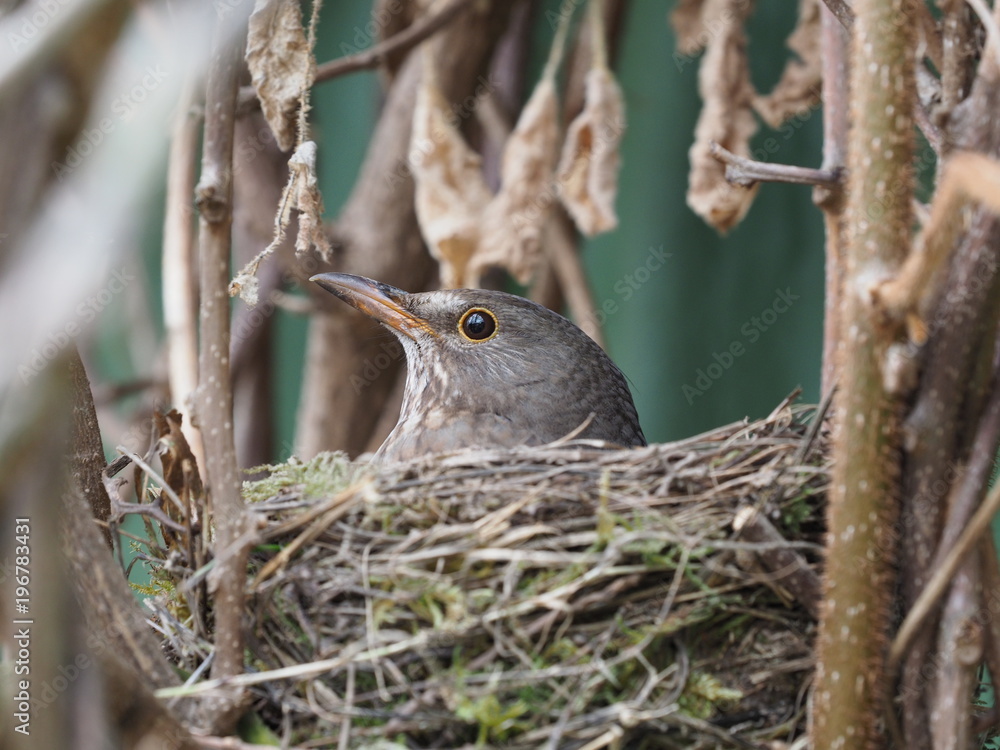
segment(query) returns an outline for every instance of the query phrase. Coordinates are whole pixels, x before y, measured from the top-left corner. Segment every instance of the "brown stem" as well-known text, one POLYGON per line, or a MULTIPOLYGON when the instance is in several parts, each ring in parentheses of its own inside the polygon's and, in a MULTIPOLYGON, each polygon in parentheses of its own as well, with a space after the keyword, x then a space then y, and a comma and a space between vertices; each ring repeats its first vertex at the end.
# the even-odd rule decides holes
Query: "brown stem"
POLYGON ((425 40, 452 21, 473 0, 454 0, 438 12, 419 19, 403 31, 377 44, 366 50, 319 65, 316 71, 315 84, 353 72, 377 67, 391 54, 408 50, 425 40))
POLYGON ((710 154, 726 166, 725 179, 731 183, 746 187, 750 187, 759 182, 777 182, 804 185, 816 185, 839 188, 843 180, 843 170, 838 168, 828 170, 816 169, 758 161, 738 156, 714 141, 710 143, 710 154))
POLYGON ((985 511, 980 501, 988 485, 1000 437, 1000 377, 995 377, 992 392, 977 431, 967 466, 947 503, 949 513, 937 552, 929 567, 934 573, 902 624, 890 651, 890 668, 894 671, 928 616, 932 613, 964 556, 978 540, 978 535, 970 530, 977 526, 977 519, 985 518, 988 523, 993 514, 985 511))
MULTIPOLYGON (((898 517, 900 461, 899 401, 883 387, 881 364, 893 340, 889 331, 879 327, 865 298, 857 293, 842 295, 837 341, 842 357, 839 376, 829 508, 824 605, 817 642, 818 654, 811 741, 815 747, 872 748, 881 743, 881 726, 888 702, 885 663, 894 589, 895 540, 892 532, 898 517)), ((857 0, 853 27, 850 81, 851 129, 848 138, 848 184, 845 226, 850 228, 846 241, 844 289, 856 288, 868 277, 898 268, 908 251, 912 222, 912 164, 916 145, 911 114, 915 104, 914 61, 915 22, 906 0, 857 0)))
MULTIPOLYGON (((819 618, 822 593, 821 580, 812 569, 805 558, 793 548, 774 547, 755 553, 764 568, 775 576, 775 580, 790 592, 801 605, 815 618, 819 618)), ((766 517, 754 507, 747 505, 738 509, 733 521, 733 528, 743 540, 773 544, 788 542, 766 517)))
MULTIPOLYGON (((196 202, 200 212, 199 233, 201 306, 201 342, 199 360, 199 382, 195 397, 197 422, 205 439, 205 470, 216 527, 215 566, 210 583, 215 593, 215 656, 211 675, 225 678, 243 673, 243 618, 247 549, 244 538, 247 528, 235 453, 230 365, 230 329, 229 296, 234 126, 245 33, 245 24, 235 40, 225 39, 220 31, 216 32, 213 58, 207 80, 201 177, 196 190, 196 202)), ((228 732, 240 709, 240 693, 226 694, 218 713, 215 728, 228 732)))
POLYGON ((182 94, 174 124, 168 162, 162 265, 164 322, 168 355, 168 377, 172 401, 183 417, 182 430, 200 466, 206 465, 200 432, 192 424, 189 398, 197 386, 198 368, 197 355, 197 314, 194 223, 191 201, 196 179, 196 156, 202 115, 194 110, 193 86, 187 86, 182 94))
POLYGON ((605 344, 603 333, 597 319, 593 296, 586 278, 577 242, 578 238, 567 214, 560 208, 557 213, 550 217, 545 227, 545 252, 552 266, 572 316, 582 330, 603 348, 605 344))
MULTIPOLYGON (((111 501, 103 483, 104 452, 95 406, 88 377, 76 346, 71 346, 68 353, 70 376, 76 397, 73 405, 72 466, 73 477, 87 501, 94 519, 105 524, 111 516, 111 501)), ((106 524, 102 527, 108 549, 113 548, 112 537, 106 524)))
MULTIPOLYGON (((821 9, 822 83, 824 140, 822 169, 826 171, 843 170, 846 164, 849 118, 848 84, 850 35, 827 7, 821 9)), ((831 394, 837 379, 837 350, 843 279, 845 268, 845 233, 843 223, 844 197, 843 185, 832 188, 818 187, 813 193, 814 202, 822 209, 825 229, 825 289, 823 354, 821 376, 821 393, 831 394)))
POLYGON ((843 29, 850 33, 854 24, 855 16, 850 4, 845 0, 824 0, 824 4, 843 29))
POLYGON ((950 548, 905 619, 892 646, 890 656, 890 664, 894 666, 898 664, 912 640, 929 614, 934 611, 936 605, 947 590, 949 584, 969 554, 977 545, 981 536, 989 530, 992 519, 1000 508, 1000 483, 992 489, 960 535, 954 546, 950 548))

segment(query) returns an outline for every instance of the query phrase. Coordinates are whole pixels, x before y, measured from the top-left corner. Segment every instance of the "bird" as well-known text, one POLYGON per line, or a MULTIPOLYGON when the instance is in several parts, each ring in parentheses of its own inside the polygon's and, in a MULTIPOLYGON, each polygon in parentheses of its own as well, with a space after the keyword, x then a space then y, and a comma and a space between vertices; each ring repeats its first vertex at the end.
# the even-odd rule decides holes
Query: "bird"
POLYGON ((625 376, 598 344, 568 319, 533 301, 500 291, 479 289, 448 289, 413 294, 365 277, 341 273, 321 273, 310 280, 389 329, 400 340, 405 353, 407 372, 399 420, 372 459, 377 462, 406 462, 423 456, 468 448, 487 449, 545 445, 569 436, 627 447, 647 445, 625 376))

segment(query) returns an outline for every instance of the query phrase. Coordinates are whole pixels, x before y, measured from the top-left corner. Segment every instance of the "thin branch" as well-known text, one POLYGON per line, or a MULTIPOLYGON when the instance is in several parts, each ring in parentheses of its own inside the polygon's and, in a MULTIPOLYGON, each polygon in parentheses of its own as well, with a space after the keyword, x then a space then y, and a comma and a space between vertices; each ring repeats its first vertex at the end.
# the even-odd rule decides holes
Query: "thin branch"
MULTIPOLYGON (((971 152, 958 152, 953 155, 944 168, 940 184, 933 201, 930 217, 925 227, 918 247, 908 258, 895 277, 882 283, 871 291, 873 302, 889 320, 900 322, 918 313, 923 301, 936 296, 933 280, 952 253, 956 238, 964 226, 964 207, 973 201, 983 204, 995 213, 1000 214, 1000 163, 987 156, 971 152)), ((920 344, 926 336, 926 331, 911 330, 911 336, 920 344)))
POLYGON ((902 660, 913 638, 928 615, 933 612, 968 553, 978 544, 980 538, 990 527, 993 517, 1000 508, 1000 483, 992 489, 974 515, 954 546, 948 552, 941 564, 937 566, 931 578, 904 620, 890 649, 888 668, 890 676, 896 676, 902 660))
MULTIPOLYGON (((240 492, 240 480, 236 461, 233 422, 233 401, 230 371, 230 313, 228 293, 231 237, 234 129, 246 27, 244 19, 240 34, 228 40, 220 29, 215 32, 213 59, 206 85, 205 126, 201 177, 196 190, 196 200, 200 213, 199 231, 201 304, 201 346, 199 358, 199 382, 195 397, 198 426, 205 437, 206 471, 217 535, 216 564, 211 581, 215 587, 215 659, 211 673, 222 679, 243 673, 243 617, 247 551, 245 531, 248 525, 240 492)), ((213 730, 229 732, 240 711, 241 690, 222 695, 213 730)))
POLYGON ((844 176, 844 170, 838 167, 831 170, 816 169, 758 161, 739 156, 729 151, 714 140, 710 145, 710 154, 726 166, 725 178, 731 183, 748 188, 759 182, 773 182, 841 188, 844 176))
MULTIPOLYGON (((355 72, 377 68, 392 54, 409 50, 424 41, 451 22, 462 10, 471 4, 473 0, 455 0, 437 13, 423 17, 402 31, 362 51, 335 59, 317 66, 313 85, 355 72)), ((257 94, 253 86, 246 86, 240 90, 239 105, 241 110, 257 101, 257 94)))
POLYGON ((900 513, 900 398, 884 389, 881 364, 893 338, 877 325, 866 299, 847 292, 875 274, 895 271, 905 259, 911 240, 913 216, 911 204, 915 142, 912 114, 915 103, 915 87, 896 84, 914 79, 915 18, 907 10, 907 0, 856 0, 850 59, 850 100, 851 126, 848 138, 848 188, 846 192, 844 279, 837 333, 839 372, 830 488, 824 602, 816 644, 818 657, 810 738, 814 747, 869 748, 879 745, 885 713, 890 704, 885 666, 885 643, 890 632, 895 578, 896 536, 892 533, 900 513))
POLYGON ((168 354, 168 375, 171 399, 183 418, 181 428, 200 466, 206 465, 200 432, 192 424, 189 398, 197 386, 197 316, 194 225, 191 201, 196 179, 196 157, 202 113, 195 111, 193 89, 189 81, 182 93, 172 132, 168 163, 165 212, 163 235, 162 278, 164 321, 168 354))
MULTIPOLYGON (((764 568, 774 576, 774 580, 790 592, 799 603, 803 605, 812 616, 818 618, 822 596, 822 587, 820 579, 809 565, 806 559, 790 546, 784 547, 777 547, 756 552, 756 556, 764 568)), ((758 509, 748 504, 738 509, 732 523, 734 531, 738 532, 739 538, 752 542, 771 543, 780 545, 789 543, 758 509)))
POLYGON ((471 4, 472 0, 454 0, 450 4, 437 13, 423 18, 414 23, 405 30, 381 42, 366 50, 325 63, 316 68, 315 84, 353 72, 377 67, 391 54, 410 49, 428 38, 451 21, 467 6, 471 4))
POLYGON ((852 30, 854 22, 854 14, 853 10, 846 0, 823 0, 827 7, 840 23, 845 30, 849 32, 852 30))

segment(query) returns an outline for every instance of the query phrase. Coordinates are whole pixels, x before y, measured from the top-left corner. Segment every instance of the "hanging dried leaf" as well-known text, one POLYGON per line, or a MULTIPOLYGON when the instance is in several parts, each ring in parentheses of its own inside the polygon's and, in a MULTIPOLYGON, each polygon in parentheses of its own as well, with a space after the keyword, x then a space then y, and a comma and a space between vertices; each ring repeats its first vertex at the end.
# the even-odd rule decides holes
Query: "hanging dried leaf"
POLYGON ((588 237, 617 227, 617 217, 614 206, 620 160, 619 146, 625 127, 624 105, 621 90, 610 71, 605 66, 597 66, 588 72, 585 83, 585 107, 569 126, 557 174, 557 184, 560 198, 581 231, 588 237))
POLYGON ((415 183, 415 208, 421 231, 431 253, 440 262, 442 285, 450 289, 460 285, 465 281, 469 263, 480 241, 482 213, 493 196, 482 175, 479 156, 469 147, 454 124, 454 117, 437 85, 428 62, 425 67, 415 106, 409 158, 415 183))
POLYGON ((315 61, 303 28, 301 9, 298 0, 257 0, 249 22, 246 60, 252 76, 252 82, 260 100, 263 113, 276 137, 279 147, 284 151, 291 149, 296 143, 296 114, 302 92, 312 86, 315 73, 315 61))
POLYGON ((780 80, 769 95, 755 98, 754 106, 764 121, 773 128, 778 128, 789 118, 806 114, 819 105, 821 79, 820 0, 800 0, 798 24, 788 38, 787 45, 795 54, 787 63, 780 80))
POLYGON ((257 305, 259 284, 256 274, 260 262, 278 247, 284 239, 293 208, 298 211, 298 233, 296 239, 296 253, 300 255, 307 253, 314 245, 328 261, 332 251, 322 220, 324 209, 316 172, 317 145, 312 141, 304 141, 288 160, 289 179, 283 191, 280 204, 275 217, 275 232, 272 242, 243 268, 230 283, 229 294, 233 296, 238 295, 250 307, 257 305))
POLYGON ((717 31, 710 39, 699 72, 699 90, 704 103, 695 131, 695 140, 689 152, 691 167, 687 197, 687 204, 709 224, 721 232, 726 232, 737 224, 747 212, 758 187, 745 188, 728 183, 725 178, 725 166, 711 155, 710 147, 713 140, 738 156, 749 157, 749 140, 758 128, 751 107, 755 93, 749 78, 749 68, 746 56, 746 38, 742 25, 750 6, 743 0, 708 0, 705 10, 705 25, 717 31))
POLYGON ((313 245, 328 260, 332 251, 322 221, 324 206, 318 183, 316 168, 317 145, 312 141, 306 141, 299 146, 288 162, 292 191, 292 204, 298 211, 298 232, 296 240, 296 253, 300 255, 308 252, 313 245))
POLYGON ((534 274, 541 256, 543 228, 553 199, 551 191, 559 134, 557 97, 553 78, 544 75, 520 114, 517 124, 505 143, 501 169, 501 189, 485 209, 481 242, 470 267, 473 281, 487 266, 504 266, 521 283, 527 283, 534 274))
POLYGON ((676 34, 676 48, 678 53, 687 56, 695 54, 704 47, 707 41, 707 34, 705 34, 704 13, 708 0, 680 0, 670 14, 670 22, 676 34))

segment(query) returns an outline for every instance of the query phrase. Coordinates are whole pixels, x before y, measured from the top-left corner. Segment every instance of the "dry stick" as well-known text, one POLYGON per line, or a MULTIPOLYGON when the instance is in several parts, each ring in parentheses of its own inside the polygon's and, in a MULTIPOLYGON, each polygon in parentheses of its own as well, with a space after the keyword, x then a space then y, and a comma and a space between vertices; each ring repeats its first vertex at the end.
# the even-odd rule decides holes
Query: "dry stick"
POLYGON ((948 585, 967 555, 978 542, 981 535, 989 530, 993 517, 1000 508, 1000 483, 990 491, 983 503, 976 512, 954 546, 950 549, 907 615, 891 647, 889 665, 892 675, 897 674, 900 663, 912 639, 925 619, 934 609, 943 594, 947 591, 948 585))
POLYGON ((471 0, 454 0, 450 4, 434 15, 422 18, 403 31, 364 51, 325 63, 317 67, 315 81, 317 83, 360 70, 375 68, 393 53, 408 50, 428 38, 455 18, 462 9, 471 4, 471 0))
POLYGON ((194 192, 196 176, 196 157, 201 117, 194 109, 193 87, 189 82, 182 93, 172 132, 167 175, 167 188, 163 237, 162 273, 164 321, 168 354, 168 379, 172 401, 183 417, 181 429, 200 467, 206 464, 200 432, 191 424, 191 408, 188 400, 195 390, 198 376, 197 347, 197 307, 194 266, 195 244, 191 197, 194 192))
POLYGON ((977 524, 988 524, 997 509, 989 510, 990 502, 1000 503, 1000 483, 968 521, 969 514, 988 483, 1000 434, 1000 378, 995 377, 991 397, 979 426, 968 464, 959 486, 947 504, 950 510, 940 546, 930 569, 936 571, 907 615, 891 647, 888 668, 890 679, 895 682, 901 662, 918 630, 935 608, 948 583, 985 526, 976 531, 977 524))
MULTIPOLYGON (((889 318, 895 321, 902 321, 918 312, 924 301, 936 295, 931 283, 951 255, 957 237, 964 225, 964 208, 972 201, 979 202, 1000 215, 1000 163, 987 156, 971 152, 957 152, 946 163, 931 209, 931 213, 918 246, 911 254, 895 277, 882 283, 872 291, 873 300, 889 318)), ((921 342, 926 336, 926 331, 911 331, 911 336, 921 342)))
MULTIPOLYGON (((774 575, 774 580, 787 589, 799 603, 803 605, 812 617, 818 618, 822 593, 821 580, 812 569, 805 558, 789 546, 785 548, 780 547, 757 552, 756 557, 767 571, 774 575)), ((738 509, 733 521, 733 530, 739 533, 739 538, 754 542, 763 542, 787 545, 787 541, 781 534, 759 510, 749 505, 745 505, 738 509)))
MULTIPOLYGON (((223 678, 243 673, 243 638, 242 625, 247 549, 242 539, 248 526, 241 497, 234 442, 232 398, 229 361, 230 343, 229 280, 232 204, 232 167, 235 114, 242 62, 241 48, 245 40, 245 24, 234 40, 226 40, 218 30, 215 35, 213 58, 207 80, 202 171, 195 198, 200 212, 199 230, 201 305, 201 347, 199 361, 199 383, 195 398, 198 424, 205 439, 206 471, 216 527, 216 564, 212 581, 215 586, 215 658, 211 674, 223 678)), ((239 691, 225 697, 231 704, 225 707, 219 719, 223 726, 234 717, 225 708, 236 708, 239 691)))
POLYGON ((845 30, 849 32, 852 30, 854 22, 854 13, 850 5, 844 0, 824 0, 825 5, 845 30))
POLYGON ((889 702, 885 674, 885 644, 891 621, 894 581, 895 542, 892 532, 899 514, 900 402, 882 387, 881 361, 891 341, 890 334, 878 326, 866 299, 855 291, 872 273, 890 273, 902 263, 910 243, 912 220, 912 167, 915 144, 911 115, 915 104, 914 86, 898 84, 914 80, 914 19, 906 12, 907 0, 857 0, 853 28, 850 80, 851 129, 848 138, 848 183, 845 227, 850 227, 846 245, 844 289, 837 340, 841 356, 828 516, 827 564, 823 610, 817 642, 818 657, 811 734, 813 746, 848 750, 874 747, 880 742, 881 726, 889 702), (881 209, 877 220, 870 214, 874 207, 881 209))
MULTIPOLYGON (((70 346, 68 352, 69 372, 73 388, 77 395, 73 408, 72 457, 71 468, 73 479, 86 499, 95 520, 106 524, 111 516, 112 503, 103 481, 104 456, 100 431, 94 402, 90 389, 90 382, 76 346, 70 346)), ((113 549, 113 541, 108 526, 104 525, 102 529, 108 549, 113 549)))
POLYGON ((843 168, 837 168, 826 170, 757 161, 734 154, 713 140, 710 145, 710 154, 726 166, 725 178, 728 182, 745 187, 750 187, 759 182, 776 182, 805 185, 816 185, 837 188, 841 187, 843 176, 843 168))
MULTIPOLYGON (((848 81, 850 36, 828 7, 821 7, 822 81, 822 111, 824 135, 822 169, 826 171, 843 170, 846 164, 849 123, 848 81)), ((832 395, 837 379, 837 346, 839 335, 839 318, 841 306, 846 236, 843 218, 844 200, 843 185, 834 187, 818 186, 813 192, 813 201, 823 212, 825 235, 825 280, 824 321, 821 392, 832 395)))

